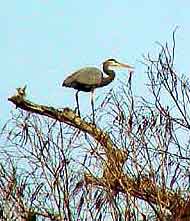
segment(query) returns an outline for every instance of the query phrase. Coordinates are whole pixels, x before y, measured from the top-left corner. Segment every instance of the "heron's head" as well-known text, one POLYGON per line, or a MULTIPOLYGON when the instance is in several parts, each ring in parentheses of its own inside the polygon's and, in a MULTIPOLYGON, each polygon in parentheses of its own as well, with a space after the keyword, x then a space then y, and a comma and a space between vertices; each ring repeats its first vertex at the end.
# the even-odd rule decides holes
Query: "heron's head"
POLYGON ((123 68, 134 69, 134 67, 128 64, 124 64, 119 62, 116 60, 112 58, 111 59, 107 59, 107 60, 103 62, 103 66, 109 68, 107 69, 118 68, 116 67, 123 68))

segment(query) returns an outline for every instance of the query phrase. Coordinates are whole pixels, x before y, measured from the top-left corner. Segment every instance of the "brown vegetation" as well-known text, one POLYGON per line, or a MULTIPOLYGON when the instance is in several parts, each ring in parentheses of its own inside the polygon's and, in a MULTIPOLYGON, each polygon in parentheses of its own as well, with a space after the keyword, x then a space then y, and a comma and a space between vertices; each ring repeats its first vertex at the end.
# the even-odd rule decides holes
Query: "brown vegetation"
POLYGON ((0 176, 0 199, 2 207, 2 212, 1 216, 5 218, 10 216, 25 220, 35 220, 37 216, 42 219, 57 220, 157 220, 185 221, 190 220, 189 181, 189 167, 190 97, 190 88, 188 80, 176 73, 174 66, 175 40, 173 35, 173 46, 171 50, 168 45, 160 46, 160 51, 157 58, 153 58, 149 55, 143 58, 149 82, 143 86, 148 88, 150 97, 135 97, 133 90, 133 73, 130 73, 127 83, 121 83, 119 88, 110 91, 97 109, 96 114, 97 125, 90 124, 88 119, 83 119, 78 116, 69 108, 60 109, 34 103, 26 99, 26 88, 17 88, 17 94, 9 98, 9 101, 16 105, 17 109, 13 111, 12 116, 3 129, 1 136, 4 143, 1 151, 0 176))

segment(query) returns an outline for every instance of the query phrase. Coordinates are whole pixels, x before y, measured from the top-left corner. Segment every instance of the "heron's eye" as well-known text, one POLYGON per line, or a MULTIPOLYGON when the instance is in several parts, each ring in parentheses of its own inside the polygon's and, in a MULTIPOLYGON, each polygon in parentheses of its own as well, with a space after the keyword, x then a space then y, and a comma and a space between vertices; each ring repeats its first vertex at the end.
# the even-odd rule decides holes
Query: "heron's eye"
POLYGON ((109 59, 107 59, 103 64, 107 65, 111 67, 113 67, 117 66, 118 63, 115 59, 111 58, 109 59))
POLYGON ((109 61, 109 65, 112 66, 118 66, 118 62, 115 60, 111 61, 109 61))

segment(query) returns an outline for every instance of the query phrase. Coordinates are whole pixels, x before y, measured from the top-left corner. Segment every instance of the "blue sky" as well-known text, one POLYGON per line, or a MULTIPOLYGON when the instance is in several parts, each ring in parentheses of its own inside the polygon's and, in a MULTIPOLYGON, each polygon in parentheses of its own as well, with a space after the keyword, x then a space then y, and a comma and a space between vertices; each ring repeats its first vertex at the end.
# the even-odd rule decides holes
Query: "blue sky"
MULTIPOLYGON (((1 121, 0 125, 8 119, 10 110, 14 108, 12 104, 7 101, 7 98, 13 94, 16 88, 26 84, 28 87, 28 98, 32 99, 33 101, 58 107, 75 106, 74 91, 71 89, 62 88, 61 84, 64 78, 75 70, 84 66, 99 66, 103 60, 112 57, 116 58, 120 61, 129 63, 135 66, 135 82, 137 90, 142 91, 144 87, 142 81, 145 69, 139 62, 142 58, 142 54, 149 52, 156 52, 156 41, 164 42, 172 40, 172 32, 177 25, 179 26, 176 36, 176 68, 180 73, 189 74, 189 56, 190 46, 189 41, 190 31, 190 27, 189 23, 190 19, 190 1, 186 0, 159 0, 155 1, 149 0, 101 0, 91 1, 83 0, 79 1, 73 0, 59 0, 55 1, 45 0, 37 0, 27 1, 21 0, 13 1, 7 0, 5 1, 0 1, 0 26, 1 30, 0 39, 0 55, 1 67, 0 108, 1 121)), ((112 87, 117 87, 118 79, 125 79, 127 72, 121 71, 117 75, 116 80, 109 86, 103 89, 98 89, 96 95, 100 96, 112 87)), ((81 93, 80 98, 83 111, 87 113, 87 106, 90 111, 89 95, 81 93)))

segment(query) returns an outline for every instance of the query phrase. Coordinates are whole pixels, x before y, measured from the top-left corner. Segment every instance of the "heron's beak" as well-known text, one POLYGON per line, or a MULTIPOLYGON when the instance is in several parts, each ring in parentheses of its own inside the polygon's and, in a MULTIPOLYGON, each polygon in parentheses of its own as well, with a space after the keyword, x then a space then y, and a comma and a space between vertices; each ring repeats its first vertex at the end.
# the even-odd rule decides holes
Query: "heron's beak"
POLYGON ((128 64, 119 63, 118 61, 118 67, 129 68, 130 69, 134 69, 134 67, 128 64))

